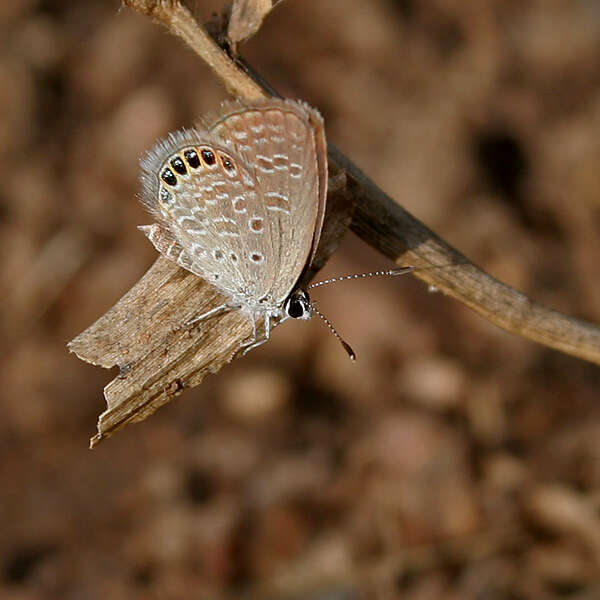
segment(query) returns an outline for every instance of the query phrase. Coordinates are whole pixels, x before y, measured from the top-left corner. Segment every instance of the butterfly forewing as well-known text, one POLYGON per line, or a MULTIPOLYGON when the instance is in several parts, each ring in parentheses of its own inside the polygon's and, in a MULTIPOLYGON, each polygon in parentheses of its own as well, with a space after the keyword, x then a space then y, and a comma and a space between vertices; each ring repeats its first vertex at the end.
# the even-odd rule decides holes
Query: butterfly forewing
MULTIPOLYGON (((238 154, 252 170, 258 191, 258 199, 266 214, 264 231, 261 237, 266 250, 272 249, 265 267, 256 273, 261 282, 261 296, 268 293, 273 302, 281 302, 287 297, 297 282, 311 255, 311 250, 318 241, 322 221, 326 188, 326 162, 319 163, 317 154, 325 145, 321 116, 311 108, 296 102, 271 100, 261 105, 252 107, 241 107, 235 103, 227 116, 217 121, 211 130, 222 138, 232 140, 238 154)), ((253 237, 244 237, 244 241, 255 244, 253 237)), ((255 208, 254 198, 249 207, 255 208)))

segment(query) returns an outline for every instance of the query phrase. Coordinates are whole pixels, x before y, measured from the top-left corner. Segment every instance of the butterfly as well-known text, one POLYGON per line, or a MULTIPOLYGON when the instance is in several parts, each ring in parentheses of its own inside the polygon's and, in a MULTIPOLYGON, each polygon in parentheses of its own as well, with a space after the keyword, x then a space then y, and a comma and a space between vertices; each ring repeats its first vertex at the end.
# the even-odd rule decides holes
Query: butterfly
POLYGON ((222 105, 221 112, 204 127, 176 131, 155 145, 141 161, 142 202, 157 222, 140 228, 160 254, 212 284, 228 298, 225 303, 191 320, 190 325, 224 311, 239 310, 251 321, 252 333, 242 346, 245 352, 269 340, 273 319, 309 319, 315 311, 307 291, 299 287, 299 282, 315 256, 323 224, 327 190, 327 151, 323 120, 318 112, 303 102, 275 99, 269 99, 249 104, 229 102, 222 105))

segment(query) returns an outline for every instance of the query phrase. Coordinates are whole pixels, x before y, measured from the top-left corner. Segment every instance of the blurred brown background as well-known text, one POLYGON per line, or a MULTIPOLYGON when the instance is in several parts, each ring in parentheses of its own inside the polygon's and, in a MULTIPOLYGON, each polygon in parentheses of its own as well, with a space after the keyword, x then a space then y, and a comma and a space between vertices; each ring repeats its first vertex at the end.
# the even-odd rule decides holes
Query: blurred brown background
MULTIPOLYGON (((356 599, 600 599, 600 371, 596 367, 503 333, 461 306, 427 290, 412 278, 342 283, 313 295, 359 354, 354 365, 319 321, 287 323, 274 332, 273 339, 140 424, 126 429, 91 453, 86 447, 103 406, 102 387, 116 374, 87 365, 67 353, 65 343, 94 321, 137 281, 157 255, 135 226, 150 221, 136 200, 139 155, 168 130, 189 125, 227 96, 203 64, 179 41, 115 1, 3 0, 0 4, 0 248, 1 319, 0 408, 0 597, 10 599, 238 598, 243 592, 257 598, 356 599)), ((600 7, 598 0, 465 1, 438 0, 286 0, 242 52, 284 96, 303 98, 323 111, 329 137, 397 201, 492 274, 552 308, 600 323, 600 7)), ((375 269, 390 264, 350 234, 321 276, 375 269)), ((203 21, 222 3, 196 1, 192 8, 203 21)))

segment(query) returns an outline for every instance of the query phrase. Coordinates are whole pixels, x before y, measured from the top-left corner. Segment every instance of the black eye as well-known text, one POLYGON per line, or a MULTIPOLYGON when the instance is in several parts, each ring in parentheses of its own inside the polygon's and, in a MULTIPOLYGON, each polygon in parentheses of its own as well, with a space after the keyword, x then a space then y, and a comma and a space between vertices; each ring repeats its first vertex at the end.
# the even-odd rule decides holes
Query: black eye
POLYGON ((303 316, 305 311, 303 303, 299 299, 295 298, 291 298, 288 303, 287 308, 287 314, 292 318, 299 318, 303 316))

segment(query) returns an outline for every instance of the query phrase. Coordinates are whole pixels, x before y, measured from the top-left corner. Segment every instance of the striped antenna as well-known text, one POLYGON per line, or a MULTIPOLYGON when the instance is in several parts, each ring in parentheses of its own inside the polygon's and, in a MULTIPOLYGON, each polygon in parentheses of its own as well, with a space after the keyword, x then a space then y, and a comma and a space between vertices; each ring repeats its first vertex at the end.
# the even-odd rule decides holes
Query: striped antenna
POLYGON ((403 275, 414 271, 417 268, 413 266, 407 266, 394 269, 379 271, 375 271, 357 274, 336 277, 313 283, 307 286, 307 290, 341 281, 348 280, 382 276, 391 276, 391 277, 403 275))
POLYGON ((317 309, 315 305, 311 303, 311 311, 317 314, 327 326, 333 335, 336 337, 343 347, 352 361, 356 361, 356 355, 351 347, 340 335, 328 319, 317 309))

